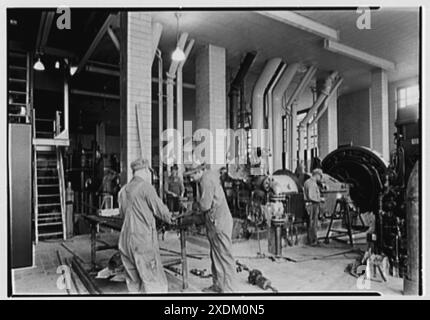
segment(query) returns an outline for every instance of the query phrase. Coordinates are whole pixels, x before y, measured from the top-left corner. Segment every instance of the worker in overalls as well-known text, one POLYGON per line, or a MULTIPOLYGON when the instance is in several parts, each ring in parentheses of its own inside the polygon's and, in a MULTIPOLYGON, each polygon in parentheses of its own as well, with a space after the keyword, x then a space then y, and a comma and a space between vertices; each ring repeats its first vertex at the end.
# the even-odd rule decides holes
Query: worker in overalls
POLYGON ((184 195, 184 187, 183 180, 181 176, 179 176, 178 166, 176 164, 171 167, 171 174, 166 180, 164 187, 165 195, 166 195, 167 205, 170 211, 175 212, 179 212, 179 198, 184 195))
POLYGON ((317 236, 318 220, 319 213, 320 209, 320 203, 325 202, 324 198, 320 194, 320 190, 318 184, 321 180, 323 175, 323 171, 319 168, 313 170, 310 178, 305 181, 303 191, 304 199, 309 220, 308 225, 308 244, 313 246, 319 244, 317 236))
POLYGON ((184 176, 189 176, 191 180, 197 182, 198 197, 197 198, 197 206, 204 219, 208 238, 210 245, 210 250, 211 266, 213 285, 203 290, 203 292, 211 292, 222 293, 234 291, 235 263, 232 253, 232 240, 231 240, 233 225, 233 220, 222 188, 220 182, 219 171, 206 170, 206 165, 193 164, 184 174, 184 176))
POLYGON ((148 160, 144 159, 139 159, 131 163, 131 168, 133 172, 133 177, 131 181, 121 189, 119 197, 120 213, 124 218, 123 224, 119 239, 119 249, 122 261, 125 268, 127 286, 130 293, 166 293, 168 290, 167 281, 161 261, 155 219, 157 217, 168 223, 172 223, 172 215, 157 194, 154 188, 151 184, 151 170, 148 160))

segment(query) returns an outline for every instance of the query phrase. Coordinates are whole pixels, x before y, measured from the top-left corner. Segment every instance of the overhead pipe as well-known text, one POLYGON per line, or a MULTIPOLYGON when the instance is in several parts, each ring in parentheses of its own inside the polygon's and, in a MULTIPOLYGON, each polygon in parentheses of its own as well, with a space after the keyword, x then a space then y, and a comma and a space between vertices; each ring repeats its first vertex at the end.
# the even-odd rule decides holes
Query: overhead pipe
POLYGON ((334 71, 327 77, 325 81, 322 89, 317 99, 312 106, 309 111, 299 125, 301 127, 305 127, 305 126, 309 121, 319 107, 329 95, 332 90, 331 90, 334 83, 338 75, 338 71, 334 71))
POLYGON ((181 145, 180 155, 181 159, 180 163, 183 164, 183 154, 182 150, 183 142, 183 76, 182 72, 184 64, 186 62, 195 42, 192 38, 188 43, 188 44, 185 50, 185 59, 179 63, 177 71, 177 87, 176 85, 177 93, 177 102, 176 106, 177 116, 177 128, 180 134, 182 140, 180 141, 181 145))
POLYGON ((298 135, 295 129, 297 126, 297 101, 301 96, 303 91, 307 86, 314 76, 317 70, 316 66, 310 66, 290 97, 286 100, 285 107, 287 110, 291 106, 291 126, 292 130, 291 139, 291 147, 290 149, 291 153, 290 164, 290 168, 292 171, 297 161, 297 151, 298 147, 297 142, 298 135))
POLYGON ((329 95, 327 97, 324 103, 322 108, 320 109, 315 117, 311 122, 310 125, 312 125, 317 122, 327 109, 328 107, 328 102, 334 95, 337 91, 344 80, 343 78, 339 78, 329 95))
POLYGON ((285 105, 287 107, 294 103, 301 95, 305 87, 307 86, 314 76, 317 70, 318 69, 314 66, 310 66, 303 77, 299 84, 296 88, 292 95, 290 96, 285 105))
MULTIPOLYGON (((120 72, 119 69, 114 69, 110 68, 100 67, 96 65, 87 65, 84 69, 88 72, 103 74, 113 76, 120 76, 120 72)), ((195 84, 189 83, 184 83, 183 81, 183 88, 191 89, 195 89, 195 84)), ((159 82, 158 81, 158 77, 152 77, 151 81, 155 83, 159 82)), ((163 82, 165 85, 167 82, 165 79, 163 82)), ((113 65, 113 67, 117 68, 117 66, 113 65)))
POLYGON ((273 130, 272 126, 273 120, 273 90, 286 69, 286 64, 282 62, 276 71, 274 76, 271 81, 266 91, 266 101, 267 119, 268 119, 267 123, 268 135, 266 145, 270 151, 268 164, 269 174, 273 174, 273 154, 272 154, 274 146, 273 145, 273 130))
MULTIPOLYGON (((282 99, 284 94, 294 77, 299 67, 299 63, 294 63, 287 67, 285 71, 282 75, 273 91, 272 123, 272 130, 271 130, 273 139, 272 142, 273 147, 272 151, 273 165, 273 171, 275 171, 283 168, 282 163, 282 147, 283 143, 282 120, 283 111, 282 108, 282 99)), ((288 132, 288 138, 290 135, 288 132)))
MULTIPOLYGON (((265 90, 268 85, 273 77, 278 68, 282 62, 281 58, 273 58, 267 62, 254 87, 252 97, 252 103, 251 107, 252 115, 252 128, 257 130, 257 131, 260 136, 264 127, 264 96, 265 90)), ((264 142, 262 140, 257 143, 257 147, 265 148, 264 142)))
POLYGON ((248 72, 256 58, 257 52, 253 51, 252 52, 248 52, 243 60, 235 77, 231 84, 229 93, 230 109, 230 128, 236 130, 238 126, 238 121, 237 117, 240 97, 240 92, 242 84, 248 72))
MULTIPOLYGON (((338 75, 338 71, 333 71, 325 80, 323 86, 317 98, 308 112, 303 119, 299 124, 297 131, 298 131, 298 139, 301 144, 301 138, 302 130, 306 128, 307 136, 307 154, 311 155, 309 151, 310 147, 310 126, 309 122, 311 118, 315 113, 320 106, 326 99, 330 94, 334 92, 334 90, 332 90, 333 84, 336 79, 338 75)), ((308 162, 305 167, 308 169, 308 162)), ((306 159, 309 160, 311 159, 306 159)))

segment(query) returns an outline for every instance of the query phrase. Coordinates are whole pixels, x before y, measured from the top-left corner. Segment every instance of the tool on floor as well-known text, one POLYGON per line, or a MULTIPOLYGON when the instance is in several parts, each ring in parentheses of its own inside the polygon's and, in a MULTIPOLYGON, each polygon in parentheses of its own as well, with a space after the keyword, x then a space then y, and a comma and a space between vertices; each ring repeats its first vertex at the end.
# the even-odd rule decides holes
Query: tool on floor
POLYGON ((193 268, 195 269, 191 269, 190 271, 192 274, 197 276, 201 278, 208 278, 212 277, 212 274, 208 273, 207 269, 201 269, 193 268))
POLYGON ((260 270, 256 269, 251 269, 247 266, 243 264, 238 261, 236 261, 237 268, 236 271, 238 272, 242 272, 243 270, 248 271, 249 275, 248 278, 248 282, 253 285, 257 286, 264 290, 268 290, 269 289, 276 293, 279 291, 273 287, 270 280, 264 276, 262 272, 260 270))
POLYGON ((102 293, 102 292, 94 282, 91 278, 90 276, 84 268, 80 263, 76 257, 72 257, 72 267, 85 287, 91 295, 103 294, 102 293))

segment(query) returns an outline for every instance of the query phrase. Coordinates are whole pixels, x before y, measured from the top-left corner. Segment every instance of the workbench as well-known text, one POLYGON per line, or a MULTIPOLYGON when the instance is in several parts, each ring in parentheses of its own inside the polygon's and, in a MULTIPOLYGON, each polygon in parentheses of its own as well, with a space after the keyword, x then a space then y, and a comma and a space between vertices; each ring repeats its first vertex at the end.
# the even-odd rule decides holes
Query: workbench
MULTIPOLYGON (((105 217, 94 215, 82 215, 90 224, 91 240, 90 248, 91 254, 91 271, 95 272, 97 267, 96 262, 96 252, 99 251, 113 249, 118 249, 117 245, 106 245, 97 246, 97 237, 98 227, 101 226, 109 228, 120 232, 122 228, 123 221, 121 218, 111 217, 105 217)), ((181 252, 177 254, 181 257, 173 261, 169 261, 163 264, 163 267, 168 268, 178 264, 182 264, 182 277, 183 289, 188 289, 188 275, 187 260, 186 247, 185 230, 181 229, 180 234, 181 252)), ((170 250, 169 250, 165 249, 170 252, 175 252, 170 250)), ((159 249, 163 250, 162 248, 159 249)))

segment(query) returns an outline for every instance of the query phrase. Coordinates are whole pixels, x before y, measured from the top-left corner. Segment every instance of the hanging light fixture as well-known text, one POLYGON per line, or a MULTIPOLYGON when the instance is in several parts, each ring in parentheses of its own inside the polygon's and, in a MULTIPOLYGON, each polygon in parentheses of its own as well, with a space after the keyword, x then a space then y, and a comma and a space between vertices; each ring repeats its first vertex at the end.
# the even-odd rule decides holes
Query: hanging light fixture
POLYGON ((171 57, 173 61, 177 61, 180 62, 185 60, 185 55, 184 51, 180 48, 178 44, 179 36, 179 20, 180 16, 179 13, 175 13, 175 14, 177 21, 177 29, 176 36, 177 34, 176 41, 177 45, 175 50, 173 52, 171 57))
POLYGON ((34 62, 33 68, 38 71, 44 71, 45 69, 45 67, 40 58, 39 56, 38 59, 35 63, 34 62))
POLYGON ((70 68, 70 75, 72 76, 76 73, 77 69, 77 66, 75 66, 71 65, 70 68))

